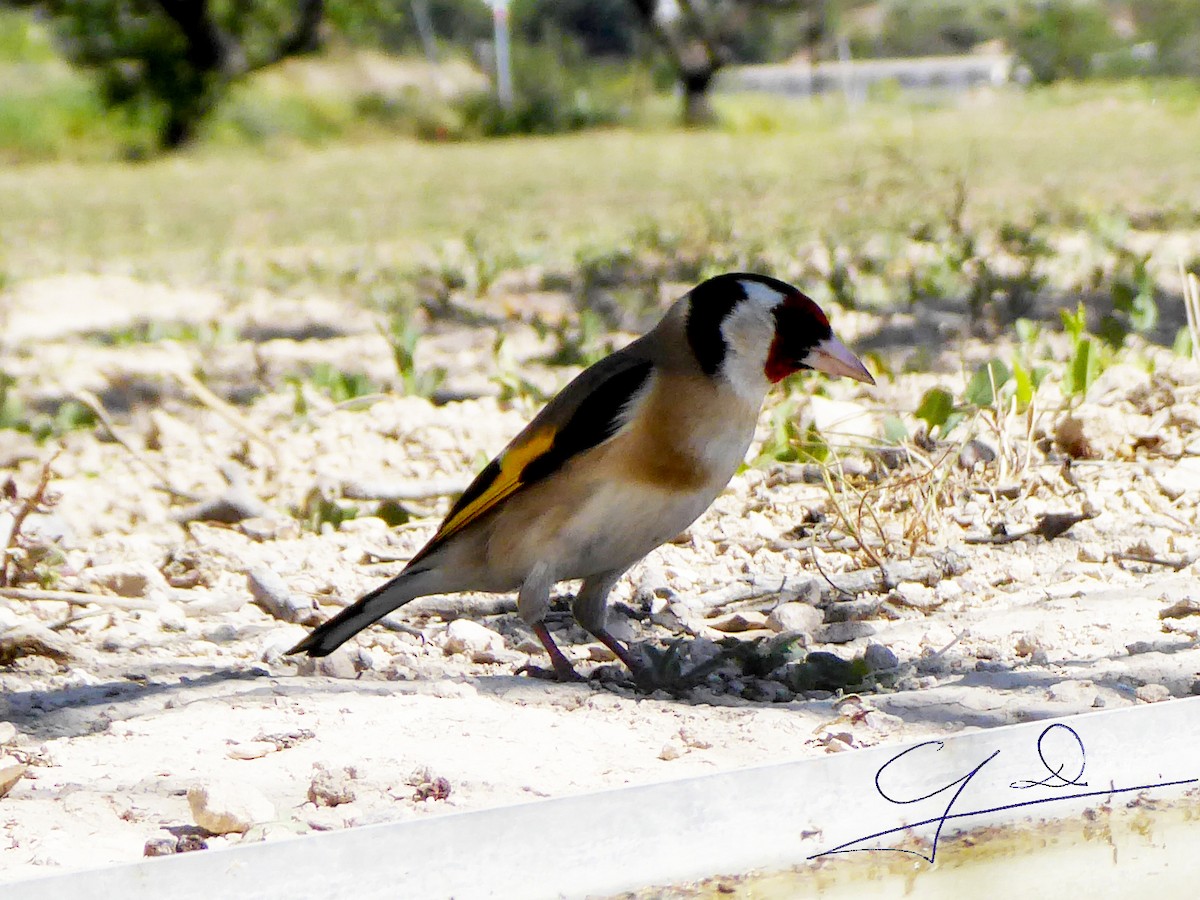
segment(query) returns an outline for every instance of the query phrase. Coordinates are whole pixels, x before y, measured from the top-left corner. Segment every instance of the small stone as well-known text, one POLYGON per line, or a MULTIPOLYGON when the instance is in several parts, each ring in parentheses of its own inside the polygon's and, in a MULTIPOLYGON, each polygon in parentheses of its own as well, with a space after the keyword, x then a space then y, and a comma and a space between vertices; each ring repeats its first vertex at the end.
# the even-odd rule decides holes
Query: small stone
POLYGON ((752 630, 760 630, 767 627, 767 616, 757 611, 737 611, 713 620, 709 624, 713 629, 726 633, 739 633, 752 630))
POLYGON ((466 619, 460 618, 452 621, 447 628, 445 645, 446 653, 477 653, 485 651, 499 651, 504 649, 504 640, 501 635, 476 622, 466 619))
POLYGON ((1073 411, 1065 413, 1054 425, 1054 439, 1059 448, 1076 459, 1114 458, 1125 445, 1127 436, 1130 432, 1130 416, 1116 409, 1094 403, 1085 403, 1073 411))
POLYGON ((145 842, 143 852, 143 856, 148 857, 154 857, 172 855, 176 852, 176 839, 172 838, 153 838, 145 842))
POLYGON ((967 470, 972 470, 978 464, 987 464, 995 461, 997 457, 996 449, 977 439, 972 439, 965 443, 959 453, 958 460, 959 466, 967 470))
POLYGON ((202 835, 196 834, 185 833, 178 838, 175 847, 175 852, 180 853, 185 853, 208 849, 208 843, 202 835))
POLYGON ((864 652, 864 660, 870 672, 876 672, 892 670, 897 668, 899 664, 898 656, 887 646, 877 643, 869 643, 864 652))
POLYGON ((989 644, 985 643, 978 646, 975 650, 975 655, 977 659, 984 660, 994 660, 1000 658, 1002 655, 1000 648, 993 644, 989 644))
POLYGON ((28 765, 19 761, 15 758, 10 756, 0 756, 0 798, 6 796, 28 769, 28 765))
POLYGON ((1050 686, 1047 691, 1048 698, 1053 701, 1067 703, 1080 708, 1087 708, 1093 706, 1098 695, 1098 690, 1093 682, 1085 680, 1083 681, 1063 681, 1050 686))
POLYGON ((71 658, 71 643, 58 633, 38 624, 22 624, 0 632, 0 665, 6 665, 21 657, 32 656, 39 656, 62 662, 71 658))
POLYGON ((1015 642, 1014 647, 1015 655, 1022 658, 1031 656, 1036 650, 1040 649, 1041 645, 1040 639, 1035 635, 1031 633, 1025 633, 1018 636, 1015 642))
POLYGON ((1173 501, 1187 494, 1194 496, 1200 495, 1200 459, 1187 457, 1170 466, 1158 466, 1151 470, 1151 476, 1163 494, 1173 501))
POLYGON ((243 833, 256 823, 269 821, 275 818, 275 807, 257 788, 244 782, 222 781, 194 785, 188 789, 187 796, 193 819, 197 825, 214 834, 243 833))
POLYGON ((831 604, 826 608, 824 613, 826 622, 830 623, 850 621, 857 621, 879 617, 884 598, 876 597, 866 597, 839 601, 831 604))
POLYGON ((791 602, 780 604, 774 608, 766 620, 766 626, 776 632, 798 632, 810 635, 824 623, 824 615, 822 611, 806 603, 791 602))
POLYGON ((1171 692, 1167 687, 1161 684, 1146 684, 1136 688, 1135 695, 1138 700, 1145 703, 1153 703, 1165 701, 1171 698, 1171 692))
POLYGON ((668 584, 665 572, 657 566, 647 565, 643 569, 633 596, 637 602, 643 604, 648 604, 656 600, 671 600, 675 598, 675 593, 668 584))
POLYGON ((313 777, 308 790, 308 799, 318 806, 331 807, 351 802, 356 799, 356 791, 352 782, 357 778, 357 771, 352 767, 345 767, 339 770, 331 770, 320 762, 313 765, 313 777))
POLYGON ((944 579, 938 583, 934 589, 935 597, 940 604, 961 598, 965 592, 964 588, 956 581, 951 579, 944 579))
POLYGON ((0 746, 8 744, 14 743, 18 734, 18 729, 12 723, 0 721, 0 746))
POLYGON ((785 685, 777 681, 765 679, 752 679, 741 693, 744 698, 750 701, 775 703, 780 702, 789 702, 795 698, 795 694, 785 685))
POLYGON ((1105 562, 1107 558, 1107 554, 1104 549, 1100 544, 1093 542, 1084 542, 1079 545, 1078 552, 1078 559, 1080 562, 1095 563, 1101 563, 1105 562))
POLYGON ((658 759, 666 761, 672 761, 681 757, 686 752, 686 748, 680 738, 676 737, 672 737, 663 746, 658 755, 658 759))
POLYGON ((596 662, 611 662, 617 659, 616 654, 606 646, 602 644, 592 644, 587 647, 589 660, 596 662))
POLYGON ((248 760, 262 758, 278 749, 274 743, 262 740, 234 744, 227 750, 227 754, 231 759, 248 760))
POLYGON ((352 649, 343 647, 335 651, 328 656, 318 658, 303 656, 296 661, 297 671, 299 675, 320 675, 337 679, 356 679, 360 674, 355 664, 356 654, 352 654, 352 649))
POLYGON ((133 598, 146 596, 151 590, 167 591, 168 587, 166 580, 159 570, 145 562, 120 562, 91 567, 80 574, 81 587, 88 588, 97 588, 119 596, 133 598))
POLYGON ((935 590, 923 584, 916 582, 901 582, 889 596, 889 600, 917 609, 926 610, 933 609, 941 605, 942 601, 935 590))
POLYGON ((163 631, 174 633, 181 633, 186 632, 187 628, 186 614, 177 604, 165 600, 158 605, 156 612, 160 625, 163 631))
POLYGON ((313 598, 304 596, 291 591, 281 577, 273 571, 263 566, 255 566, 248 570, 246 574, 248 588, 255 604, 274 618, 293 624, 312 625, 321 617, 318 606, 313 598))
POLYGON ((1200 602, 1190 598, 1184 598, 1164 609, 1159 612, 1159 619, 1178 618, 1182 618, 1195 615, 1200 615, 1200 602))
POLYGON ((876 628, 869 623, 861 621, 843 621, 825 625, 815 631, 813 636, 816 641, 822 643, 846 643, 864 637, 868 637, 876 633, 876 628))
POLYGON ((430 768, 426 766, 421 766, 414 770, 408 781, 409 785, 415 789, 411 799, 418 802, 429 800, 439 801, 447 799, 451 793, 451 784, 447 778, 440 776, 435 776, 430 768))

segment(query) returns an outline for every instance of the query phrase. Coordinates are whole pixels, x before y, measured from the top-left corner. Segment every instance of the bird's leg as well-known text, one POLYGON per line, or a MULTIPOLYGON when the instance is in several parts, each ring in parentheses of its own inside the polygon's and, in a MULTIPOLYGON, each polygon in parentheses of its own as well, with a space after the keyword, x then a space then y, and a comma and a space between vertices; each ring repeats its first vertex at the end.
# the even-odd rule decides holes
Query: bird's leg
POLYGON ((607 613, 607 596, 616 582, 624 574, 625 568, 585 579, 572 605, 572 612, 579 624, 611 650, 630 671, 639 684, 648 683, 649 670, 618 640, 606 629, 607 613))
MULTIPOLYGON (((553 677, 560 681, 577 681, 582 680, 570 662, 555 643, 543 619, 550 606, 550 591, 555 579, 548 565, 543 563, 534 566, 519 591, 517 603, 519 614, 532 629, 549 656, 553 667, 553 677)), ((528 674, 535 677, 546 677, 551 674, 530 663, 517 670, 517 674, 528 674)))
POLYGON ((599 628, 590 632, 616 655, 620 660, 634 675, 637 680, 641 681, 646 671, 645 666, 633 656, 627 648, 604 628, 599 628))
MULTIPOLYGON (((545 649, 550 658, 554 672, 554 677, 561 681, 582 681, 582 677, 578 674, 571 663, 557 646, 544 622, 540 622, 532 626, 535 634, 545 649)), ((539 677, 544 671, 527 664, 517 671, 539 677)))

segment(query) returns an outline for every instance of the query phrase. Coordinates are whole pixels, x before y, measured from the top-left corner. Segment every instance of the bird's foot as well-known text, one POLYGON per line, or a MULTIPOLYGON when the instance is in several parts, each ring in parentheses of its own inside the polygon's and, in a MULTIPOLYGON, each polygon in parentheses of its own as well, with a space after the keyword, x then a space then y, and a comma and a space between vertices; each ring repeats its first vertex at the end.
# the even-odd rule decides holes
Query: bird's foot
POLYGON ((518 669, 516 674, 526 674, 531 677, 552 679, 562 682, 576 682, 584 680, 574 668, 571 663, 557 646, 551 636, 546 626, 542 621, 533 626, 533 631, 547 652, 553 666, 553 670, 547 670, 529 663, 518 669))
POLYGON ((527 663, 516 670, 515 675, 525 675, 532 678, 562 682, 580 682, 585 680, 568 662, 564 668, 546 668, 527 663))

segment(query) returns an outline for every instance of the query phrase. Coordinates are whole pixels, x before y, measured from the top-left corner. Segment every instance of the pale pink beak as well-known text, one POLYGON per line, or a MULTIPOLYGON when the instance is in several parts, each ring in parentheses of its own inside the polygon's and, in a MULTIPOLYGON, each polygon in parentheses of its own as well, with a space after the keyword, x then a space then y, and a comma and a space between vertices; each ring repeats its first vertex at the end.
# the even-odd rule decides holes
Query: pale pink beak
POLYGON ((832 336, 822 341, 807 354, 803 361, 804 365, 831 376, 843 376, 872 385, 876 382, 863 364, 850 350, 835 337, 832 336))

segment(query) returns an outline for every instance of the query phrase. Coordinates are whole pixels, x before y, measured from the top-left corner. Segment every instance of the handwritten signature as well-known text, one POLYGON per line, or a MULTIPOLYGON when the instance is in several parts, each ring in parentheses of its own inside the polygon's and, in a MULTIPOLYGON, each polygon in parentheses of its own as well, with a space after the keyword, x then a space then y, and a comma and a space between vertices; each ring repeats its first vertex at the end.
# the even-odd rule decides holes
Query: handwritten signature
MULTIPOLYGON (((903 760, 909 763, 918 762, 920 754, 932 748, 935 753, 943 748, 945 742, 934 740, 918 744, 899 753, 880 767, 875 776, 875 786, 879 795, 893 804, 902 805, 916 804, 949 793, 949 799, 940 814, 923 820, 876 832, 844 843, 808 857, 812 859, 839 853, 882 851, 908 853, 934 863, 945 822, 1013 809, 1088 797, 1108 796, 1195 783, 1198 778, 1121 787, 1111 786, 1102 790, 1085 790, 968 811, 955 811, 956 804, 972 781, 1001 751, 994 751, 964 775, 921 796, 902 798, 886 787, 889 781, 900 776, 904 769, 896 766, 903 760), (890 847, 864 847, 856 845, 937 822, 930 852, 890 847)), ((1037 753, 1047 775, 1040 780, 1019 780, 1008 784, 1013 791, 1040 787, 1058 789, 1089 786, 1087 781, 1082 780, 1086 765, 1086 749, 1078 733, 1068 725, 1056 723, 1044 729, 1038 738, 1037 753), (1047 755, 1050 751, 1056 764, 1052 765, 1047 755)))

